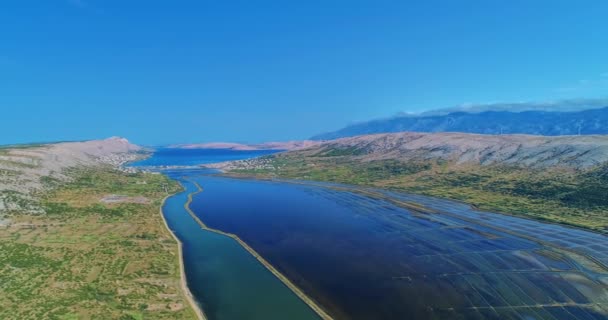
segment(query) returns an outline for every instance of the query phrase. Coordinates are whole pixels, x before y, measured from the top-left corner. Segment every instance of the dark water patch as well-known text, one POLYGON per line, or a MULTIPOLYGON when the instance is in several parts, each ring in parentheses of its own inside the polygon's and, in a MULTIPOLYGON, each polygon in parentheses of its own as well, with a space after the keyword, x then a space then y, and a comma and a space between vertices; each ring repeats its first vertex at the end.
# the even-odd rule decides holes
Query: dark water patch
POLYGON ((394 198, 415 202, 447 213, 422 214, 400 207, 385 199, 369 197, 356 192, 337 190, 317 186, 200 176, 197 180, 206 190, 197 196, 191 207, 201 219, 211 227, 236 234, 339 319, 554 319, 554 314, 543 308, 578 305, 577 314, 589 313, 589 305, 605 306, 608 289, 595 279, 596 273, 572 265, 573 258, 552 246, 564 247, 562 243, 535 238, 533 231, 537 230, 544 239, 557 239, 569 245, 568 250, 577 249, 569 239, 576 237, 579 246, 592 251, 591 245, 603 247, 607 242, 607 237, 579 230, 484 212, 476 212, 463 204, 431 198, 398 194, 394 198))
MULTIPOLYGON (((309 185, 229 179, 218 177, 198 177, 197 181, 206 189, 195 198, 192 207, 198 216, 211 227, 236 234, 339 319, 605 319, 608 313, 606 280, 608 276, 604 267, 595 262, 608 262, 608 244, 606 236, 581 230, 514 217, 473 210, 466 204, 429 197, 324 183, 309 185), (430 209, 426 212, 398 206, 399 201, 422 205, 430 209), (369 196, 370 191, 381 196, 369 196)), ((225 238, 210 238, 190 242, 186 265, 189 281, 197 298, 222 319, 239 319, 246 315, 233 310, 232 301, 240 304, 253 281, 249 276, 269 280, 253 286, 264 287, 276 279, 252 272, 247 254, 240 257, 225 256, 223 251, 235 245, 224 243, 225 238)), ((225 160, 208 154, 197 160, 166 156, 158 165, 188 165, 225 160)), ((269 299, 256 304, 268 309, 282 303, 269 299)), ((259 289, 257 299, 274 295, 273 290, 259 289)), ((200 171, 174 171, 172 175, 198 175, 200 171)), ((185 220, 175 223, 186 226, 193 222, 185 216, 185 220)), ((182 235, 190 237, 197 232, 185 229, 182 235)), ((245 304, 244 310, 252 310, 253 306, 245 304)))

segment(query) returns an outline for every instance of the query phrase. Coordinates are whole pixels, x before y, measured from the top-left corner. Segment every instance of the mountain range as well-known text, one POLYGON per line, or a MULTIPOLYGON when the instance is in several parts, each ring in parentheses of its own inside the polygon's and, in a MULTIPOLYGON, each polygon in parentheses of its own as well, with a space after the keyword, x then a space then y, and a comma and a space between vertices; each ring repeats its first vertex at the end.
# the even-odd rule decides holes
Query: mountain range
POLYGON ((446 113, 427 113, 416 115, 401 115, 390 118, 374 120, 350 125, 337 131, 320 134, 312 137, 311 140, 329 140, 346 137, 369 134, 401 132, 405 131, 422 132, 456 132, 486 134, 524 134, 550 136, 608 134, 608 107, 568 112, 560 111, 531 110, 518 112, 499 110, 490 110, 479 112, 472 112, 458 111, 446 113))

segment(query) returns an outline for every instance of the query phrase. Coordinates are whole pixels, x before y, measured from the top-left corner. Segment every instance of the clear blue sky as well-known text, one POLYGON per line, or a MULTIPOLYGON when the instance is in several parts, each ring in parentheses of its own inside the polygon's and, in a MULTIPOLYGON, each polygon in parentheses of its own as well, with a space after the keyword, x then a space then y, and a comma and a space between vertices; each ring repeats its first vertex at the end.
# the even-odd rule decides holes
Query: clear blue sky
POLYGON ((0 143, 86 139, 119 135, 141 144, 217 141, 255 142, 269 140, 301 139, 354 122, 404 111, 414 111, 472 103, 551 100, 569 98, 605 97, 608 93, 608 1, 505 0, 453 1, 275 1, 33 0, 3 0, 0 6, 0 143))

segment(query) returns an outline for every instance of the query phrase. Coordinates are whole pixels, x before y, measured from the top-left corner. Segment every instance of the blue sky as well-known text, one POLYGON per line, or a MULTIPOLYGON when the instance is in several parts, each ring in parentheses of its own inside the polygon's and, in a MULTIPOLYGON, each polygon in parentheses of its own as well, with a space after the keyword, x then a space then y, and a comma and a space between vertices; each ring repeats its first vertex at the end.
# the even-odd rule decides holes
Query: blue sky
POLYGON ((0 6, 0 143, 88 139, 119 135, 138 143, 155 145, 182 142, 227 141, 251 142, 300 139, 356 121, 395 114, 473 103, 532 101, 606 97, 608 93, 608 1, 497 1, 315 1, 262 1, 6 0, 0 6))

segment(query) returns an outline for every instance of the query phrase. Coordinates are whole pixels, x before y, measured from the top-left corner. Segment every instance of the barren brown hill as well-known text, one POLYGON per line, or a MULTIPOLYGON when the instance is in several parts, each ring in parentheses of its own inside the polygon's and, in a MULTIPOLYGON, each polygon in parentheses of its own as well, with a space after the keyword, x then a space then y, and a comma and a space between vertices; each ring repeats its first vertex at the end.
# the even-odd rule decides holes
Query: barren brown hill
POLYGON ((125 139, 117 136, 103 140, 96 140, 81 142, 68 142, 33 146, 4 148, 0 150, 0 216, 7 211, 23 209, 36 212, 37 208, 32 202, 32 193, 39 191, 44 187, 44 183, 55 181, 65 181, 68 177, 63 173, 66 169, 81 166, 87 166, 108 165, 118 167, 141 156, 137 153, 143 149, 125 139))
MULTIPOLYGON (((457 133, 424 133, 403 132, 399 133, 366 135, 327 141, 291 152, 291 156, 300 155, 304 157, 319 156, 349 156, 352 160, 359 161, 393 160, 412 161, 444 160, 456 164, 476 164, 483 165, 500 164, 539 168, 556 166, 580 169, 588 168, 608 161, 608 136, 561 136, 555 137, 524 135, 488 135, 457 133)), ((241 164, 254 161, 243 161, 214 165, 214 167, 227 169, 238 168, 241 164)))

